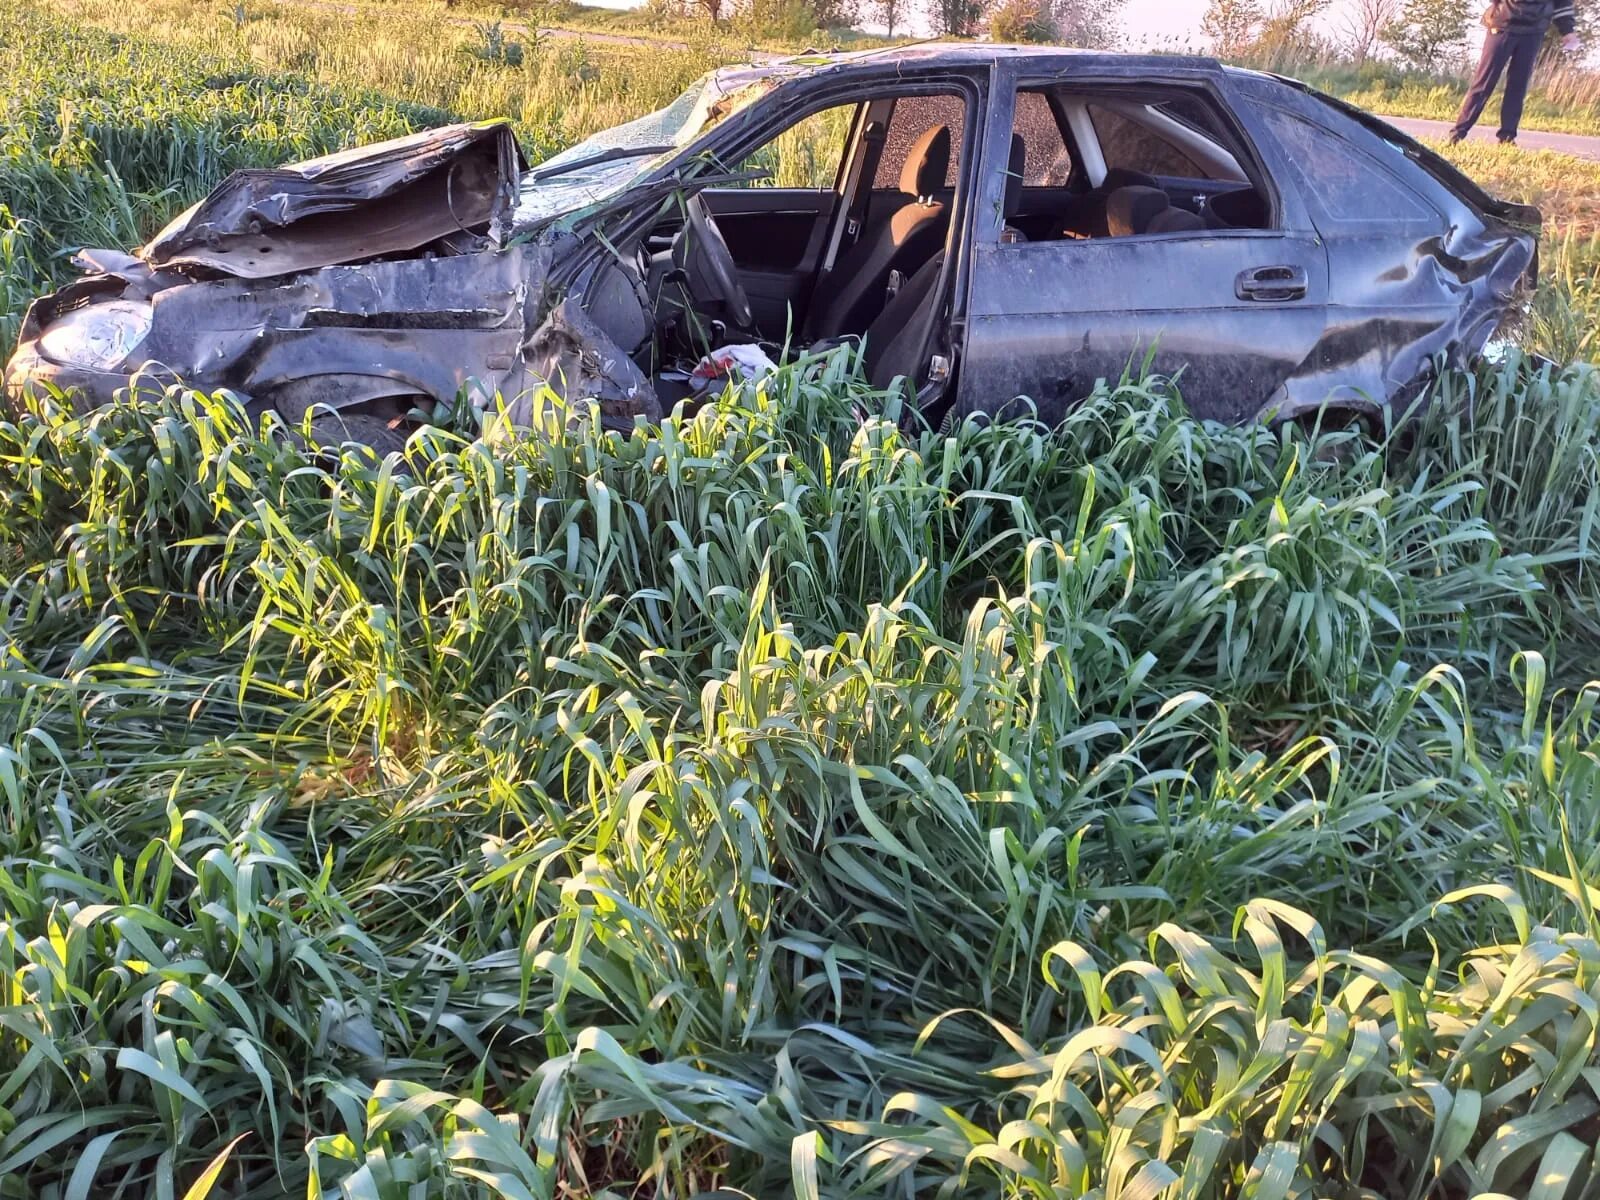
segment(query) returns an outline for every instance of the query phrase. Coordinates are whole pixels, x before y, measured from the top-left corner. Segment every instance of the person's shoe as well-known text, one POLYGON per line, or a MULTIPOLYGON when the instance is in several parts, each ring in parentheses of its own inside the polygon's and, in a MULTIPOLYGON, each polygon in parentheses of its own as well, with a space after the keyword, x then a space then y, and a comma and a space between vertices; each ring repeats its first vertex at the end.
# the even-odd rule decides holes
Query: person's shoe
POLYGON ((1497 139, 1500 145, 1504 146, 1513 147, 1517 147, 1517 138, 1515 135, 1511 136, 1500 135, 1497 139))
POLYGON ((1458 145, 1465 141, 1466 135, 1460 132, 1452 131, 1446 139, 1448 144, 1453 145, 1458 145))

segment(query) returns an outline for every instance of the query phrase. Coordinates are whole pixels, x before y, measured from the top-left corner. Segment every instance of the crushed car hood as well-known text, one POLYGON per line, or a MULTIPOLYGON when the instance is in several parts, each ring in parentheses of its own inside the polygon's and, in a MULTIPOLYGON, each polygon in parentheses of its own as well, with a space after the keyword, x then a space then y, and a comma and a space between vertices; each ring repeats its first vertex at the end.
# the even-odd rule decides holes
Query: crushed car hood
POLYGON ((523 159, 508 121, 453 125, 277 168, 237 170, 204 199, 176 218, 138 253, 152 267, 202 268, 241 278, 259 279, 415 250, 447 236, 487 225, 491 241, 502 241, 516 200, 523 159))

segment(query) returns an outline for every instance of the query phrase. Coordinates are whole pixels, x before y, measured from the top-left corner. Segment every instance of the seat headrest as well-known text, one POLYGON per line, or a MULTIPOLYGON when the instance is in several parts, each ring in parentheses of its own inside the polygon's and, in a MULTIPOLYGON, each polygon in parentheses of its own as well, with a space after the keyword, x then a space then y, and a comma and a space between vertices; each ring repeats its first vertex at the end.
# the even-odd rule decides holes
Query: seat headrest
POLYGON ((951 156, 951 134, 948 126, 941 125, 927 130, 913 142, 902 170, 900 185, 901 192, 918 198, 930 196, 945 187, 951 156))
POLYGON ((1017 214, 1021 199, 1021 194, 1026 166, 1026 144, 1021 134, 1012 133, 1004 196, 1003 218, 1008 221, 1017 214))
POLYGON ((1134 236, 1148 232, 1151 224, 1159 215, 1171 207, 1169 198, 1165 192, 1155 188, 1132 186, 1118 189, 1108 197, 1106 207, 1107 228, 1110 236, 1117 237, 1134 236))
POLYGON ((1156 215, 1145 232, 1152 234, 1166 234, 1202 232, 1206 230, 1206 223, 1199 215, 1180 208, 1170 207, 1156 215))

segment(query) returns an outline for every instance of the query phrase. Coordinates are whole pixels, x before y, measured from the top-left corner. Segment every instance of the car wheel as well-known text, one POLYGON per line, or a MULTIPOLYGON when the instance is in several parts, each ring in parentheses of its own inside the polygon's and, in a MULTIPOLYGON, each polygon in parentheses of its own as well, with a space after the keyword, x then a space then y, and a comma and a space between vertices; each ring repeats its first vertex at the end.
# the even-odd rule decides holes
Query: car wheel
POLYGON ((311 418, 310 429, 315 442, 325 449, 330 450, 352 442, 369 447, 380 459, 391 454, 404 452, 410 431, 407 426, 386 421, 379 417, 363 413, 329 410, 315 415, 311 418))

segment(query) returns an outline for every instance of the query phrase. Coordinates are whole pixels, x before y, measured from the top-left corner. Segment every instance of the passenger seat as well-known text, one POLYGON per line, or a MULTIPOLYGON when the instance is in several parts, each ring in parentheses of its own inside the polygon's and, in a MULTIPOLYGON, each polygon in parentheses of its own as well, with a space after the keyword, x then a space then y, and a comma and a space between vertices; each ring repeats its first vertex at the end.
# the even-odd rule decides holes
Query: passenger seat
POLYGON ((932 326, 932 301, 945 256, 941 249, 905 283, 865 332, 862 363, 870 383, 876 388, 886 388, 896 377, 905 376, 912 380, 912 392, 916 390, 923 364, 921 360, 932 326))
POLYGON ((1151 221, 1147 233, 1154 234, 1198 233, 1207 231, 1207 223, 1199 215, 1177 207, 1170 207, 1151 221))
MULTIPOLYGON (((893 296, 865 333, 862 364, 873 387, 886 388, 897 376, 911 379, 913 392, 921 382, 920 375, 935 314, 933 303, 945 256, 941 248, 893 296)), ((1026 144, 1021 135, 1012 134, 1004 194, 1002 240, 1011 243, 1028 240, 1012 223, 1020 205, 1026 162, 1026 144)))

